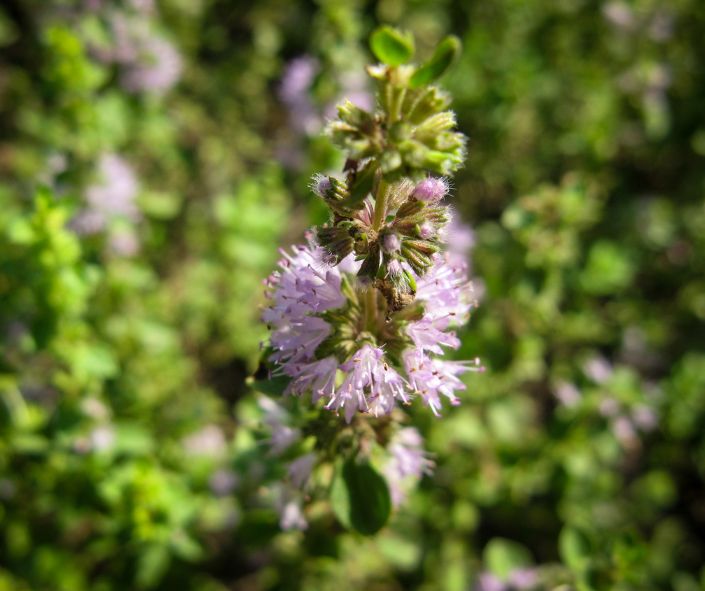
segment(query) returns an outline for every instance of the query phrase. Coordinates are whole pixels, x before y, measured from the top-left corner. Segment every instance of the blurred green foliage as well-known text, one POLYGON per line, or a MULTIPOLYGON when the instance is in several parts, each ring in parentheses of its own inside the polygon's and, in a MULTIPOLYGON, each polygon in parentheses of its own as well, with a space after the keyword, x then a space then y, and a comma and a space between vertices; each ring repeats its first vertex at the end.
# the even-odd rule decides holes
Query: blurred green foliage
POLYGON ((705 7, 697 0, 471 2, 410 0, 285 2, 102 0, 7 1, 0 11, 0 589, 337 589, 600 589, 705 589, 705 235, 705 7), (480 355, 489 371, 469 377, 465 402, 438 421, 422 410, 413 412, 435 456, 436 470, 377 535, 365 538, 340 531, 328 502, 311 506, 308 531, 281 533, 273 506, 282 471, 263 448, 262 414, 245 378, 255 370, 265 329, 258 322, 263 280, 275 264, 278 245, 290 243, 324 214, 307 189, 311 173, 341 166, 340 157, 319 131, 338 99, 366 92, 367 36, 381 22, 413 32, 418 59, 431 59, 432 48, 449 33, 463 40, 463 52, 444 80, 471 151, 452 196, 458 213, 475 230, 472 263, 482 304, 463 335, 462 359, 480 355), (294 71, 300 57, 308 58, 309 74, 294 71))

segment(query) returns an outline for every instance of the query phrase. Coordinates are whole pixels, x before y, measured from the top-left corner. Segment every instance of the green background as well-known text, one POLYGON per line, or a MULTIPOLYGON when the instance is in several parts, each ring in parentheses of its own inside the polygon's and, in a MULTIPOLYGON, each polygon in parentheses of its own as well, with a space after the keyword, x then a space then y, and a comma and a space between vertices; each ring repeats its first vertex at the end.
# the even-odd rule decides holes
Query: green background
POLYGON ((480 574, 492 573, 507 589, 513 572, 532 566, 538 589, 671 589, 689 591, 705 588, 705 75, 705 8, 699 0, 604 2, 586 0, 408 1, 163 0, 143 14, 140 2, 8 0, 0 11, 0 590, 235 589, 411 589, 461 591, 477 587, 480 574), (437 420, 424 408, 411 409, 437 465, 379 535, 367 539, 344 531, 323 498, 312 505, 307 532, 281 532, 268 492, 283 470, 262 445, 260 410, 244 379, 255 369, 266 330, 258 322, 265 278, 275 265, 278 247, 300 241, 306 226, 323 221, 326 211, 308 190, 311 173, 338 169, 342 162, 319 128, 343 95, 364 90, 363 65, 370 60, 366 39, 380 22, 413 31, 421 58, 448 32, 463 39, 463 55, 442 84, 452 94, 461 130, 470 137, 468 164, 453 181, 452 204, 476 237, 470 260, 482 302, 462 335, 460 358, 481 358, 488 372, 468 375, 463 404, 437 420), (126 90, 123 65, 100 58, 100 49, 115 44, 114 15, 143 21, 150 34, 175 46, 182 64, 178 82, 162 91, 126 90), (113 218, 103 231, 85 237, 71 230, 105 154, 119 154, 138 178, 137 219, 113 218), (294 106, 282 98, 281 79, 301 55, 315 59, 315 73, 294 106), (128 255, 115 246, 120 235, 138 244, 128 255), (298 123, 301 105, 315 122, 303 131, 298 123))

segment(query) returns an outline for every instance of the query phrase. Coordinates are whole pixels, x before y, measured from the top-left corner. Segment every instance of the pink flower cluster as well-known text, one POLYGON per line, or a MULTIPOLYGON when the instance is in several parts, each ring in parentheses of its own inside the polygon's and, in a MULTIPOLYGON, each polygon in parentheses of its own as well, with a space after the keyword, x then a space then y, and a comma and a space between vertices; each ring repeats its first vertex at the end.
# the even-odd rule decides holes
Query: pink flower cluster
POLYGON ((463 372, 481 369, 476 362, 462 362, 443 360, 444 348, 458 348, 461 343, 451 328, 465 322, 474 303, 465 265, 449 255, 436 255, 433 266, 424 276, 416 278, 417 288, 416 298, 425 304, 422 318, 411 322, 401 323, 394 327, 408 343, 402 354, 400 366, 394 366, 386 352, 384 339, 360 339, 358 349, 341 360, 333 354, 318 356, 318 347, 334 333, 334 328, 321 315, 324 311, 342 309, 349 301, 342 288, 344 280, 354 285, 359 264, 349 257, 334 267, 325 262, 324 251, 315 245, 295 246, 293 254, 284 253, 278 269, 267 280, 269 304, 262 317, 272 330, 270 344, 273 351, 269 359, 278 366, 277 372, 292 378, 285 393, 300 395, 310 392, 314 402, 324 399, 326 408, 342 412, 349 423, 357 411, 377 416, 391 413, 397 402, 406 404, 418 396, 438 415, 443 397, 455 405, 459 402, 456 392, 466 387, 459 377, 463 372))

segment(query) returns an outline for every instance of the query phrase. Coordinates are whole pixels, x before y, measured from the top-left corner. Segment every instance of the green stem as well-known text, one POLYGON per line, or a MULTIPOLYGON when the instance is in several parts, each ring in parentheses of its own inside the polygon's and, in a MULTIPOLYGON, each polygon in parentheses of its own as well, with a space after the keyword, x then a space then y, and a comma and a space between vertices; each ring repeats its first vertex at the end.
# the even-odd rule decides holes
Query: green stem
POLYGON ((398 89, 394 89, 392 96, 393 96, 390 113, 390 123, 393 123, 401 119, 401 111, 402 107, 406 94, 406 88, 402 88, 398 89))
POLYGON ((388 81, 384 86, 383 92, 384 106, 386 108, 386 112, 390 115, 393 108, 394 96, 394 91, 392 86, 388 81))
POLYGON ((387 204, 387 200, 389 189, 389 185, 382 176, 381 176, 377 185, 377 189, 375 199, 375 205, 372 229, 375 231, 379 231, 385 219, 387 204))

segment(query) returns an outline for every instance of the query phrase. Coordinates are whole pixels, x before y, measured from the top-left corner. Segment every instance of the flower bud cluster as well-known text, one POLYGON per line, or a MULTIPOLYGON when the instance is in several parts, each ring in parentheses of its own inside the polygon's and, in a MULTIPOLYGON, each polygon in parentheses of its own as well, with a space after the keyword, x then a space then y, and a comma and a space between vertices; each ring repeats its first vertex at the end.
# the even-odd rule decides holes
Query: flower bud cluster
POLYGON ((366 284, 374 286, 384 294, 388 307, 393 311, 399 310, 414 300, 416 285, 413 273, 421 276, 433 265, 433 256, 442 250, 441 238, 443 229, 450 219, 449 208, 439 202, 449 191, 448 180, 431 176, 415 183, 405 179, 388 183, 378 171, 371 193, 363 199, 355 200, 348 187, 355 183, 355 177, 349 173, 347 180, 341 180, 331 176, 317 176, 314 180, 315 191, 328 203, 333 213, 328 223, 316 229, 317 241, 335 265, 352 253, 362 263, 358 271, 358 278, 366 284))
POLYGON ((352 159, 376 158, 384 174, 399 178, 403 176, 420 179, 428 172, 448 176, 462 166, 466 155, 466 137, 455 130, 456 122, 455 114, 447 109, 450 104, 450 97, 434 85, 414 88, 411 81, 414 70, 409 66, 376 65, 368 67, 368 73, 377 83, 381 111, 372 114, 348 101, 338 107, 338 120, 329 124, 328 130, 334 142, 347 151, 352 159))

